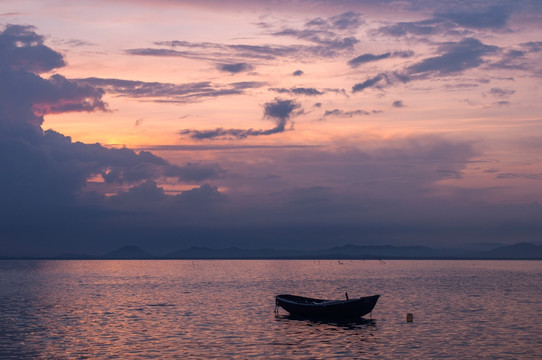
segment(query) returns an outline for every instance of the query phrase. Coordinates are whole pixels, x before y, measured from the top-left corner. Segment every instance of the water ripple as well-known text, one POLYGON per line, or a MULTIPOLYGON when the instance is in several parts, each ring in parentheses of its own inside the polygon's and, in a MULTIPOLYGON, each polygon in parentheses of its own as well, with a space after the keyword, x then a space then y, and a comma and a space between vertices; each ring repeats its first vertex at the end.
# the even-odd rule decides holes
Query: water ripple
POLYGON ((388 261, 384 264, 374 261, 344 261, 340 267, 333 261, 199 261, 194 264, 190 261, 0 261, 0 359, 128 358, 133 359, 166 358, 238 358, 293 359, 377 358, 386 359, 409 358, 444 358, 539 359, 542 346, 541 304, 542 284, 542 262, 486 261, 388 261), (343 323, 296 319, 282 311, 274 315, 274 294, 291 293, 319 297, 341 297, 347 290, 351 297, 378 294, 382 295, 370 319, 343 323), (414 313, 414 323, 406 323, 406 312, 414 313))

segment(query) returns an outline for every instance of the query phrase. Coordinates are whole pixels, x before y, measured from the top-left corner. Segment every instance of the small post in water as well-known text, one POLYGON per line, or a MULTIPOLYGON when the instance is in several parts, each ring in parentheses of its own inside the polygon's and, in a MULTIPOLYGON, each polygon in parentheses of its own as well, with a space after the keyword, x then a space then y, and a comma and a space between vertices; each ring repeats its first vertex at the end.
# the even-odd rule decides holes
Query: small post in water
POLYGON ((407 322, 412 323, 413 321, 413 314, 411 313, 407 313, 407 317, 406 318, 407 322))

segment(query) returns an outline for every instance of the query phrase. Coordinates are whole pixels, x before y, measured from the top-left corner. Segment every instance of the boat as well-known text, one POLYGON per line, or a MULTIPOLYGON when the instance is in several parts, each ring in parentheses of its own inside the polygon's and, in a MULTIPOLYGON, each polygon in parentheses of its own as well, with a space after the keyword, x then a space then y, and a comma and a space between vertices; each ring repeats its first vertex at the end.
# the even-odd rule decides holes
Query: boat
POLYGON ((275 296, 276 302, 276 313, 279 307, 281 307, 293 316, 312 318, 343 319, 356 319, 372 312, 380 295, 375 295, 353 299, 349 299, 346 293, 346 300, 329 300, 312 298, 287 294, 283 294, 275 296))

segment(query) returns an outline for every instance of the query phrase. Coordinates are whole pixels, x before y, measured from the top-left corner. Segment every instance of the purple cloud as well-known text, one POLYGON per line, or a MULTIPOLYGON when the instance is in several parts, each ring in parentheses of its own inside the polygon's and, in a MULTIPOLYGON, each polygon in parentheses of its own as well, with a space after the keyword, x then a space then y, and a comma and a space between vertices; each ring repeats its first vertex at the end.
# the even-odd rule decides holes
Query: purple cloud
POLYGON ((424 76, 433 74, 442 76, 447 75, 457 74, 469 69, 478 67, 484 63, 483 56, 497 53, 500 47, 482 44, 479 40, 472 38, 466 38, 458 42, 451 42, 442 44, 439 48, 440 55, 433 57, 427 58, 406 68, 404 72, 410 76, 424 76))
POLYGON ((0 69, 4 69, 15 70, 20 69, 35 73, 43 73, 65 65, 62 55, 43 44, 43 36, 39 35, 34 32, 35 28, 31 26, 17 25, 7 25, 3 32, 0 33, 0 69))
POLYGON ((274 91, 278 93, 286 93, 294 95, 298 95, 315 96, 322 95, 325 93, 314 88, 302 88, 294 87, 289 89, 283 88, 271 88, 268 90, 274 91))
POLYGON ((361 83, 355 84, 352 88, 352 92, 354 93, 365 90, 367 88, 373 88, 371 87, 381 88, 382 84, 387 84, 390 82, 389 78, 387 74, 380 74, 368 79, 361 83))
POLYGON ((228 129, 218 128, 210 130, 200 130, 186 129, 179 132, 180 135, 188 135, 192 138, 198 140, 218 138, 227 138, 242 139, 251 136, 264 136, 284 132, 288 121, 293 115, 294 110, 300 108, 300 105, 296 102, 292 100, 284 100, 276 98, 271 102, 266 103, 264 106, 264 117, 275 122, 275 127, 265 130, 241 129, 228 129))
POLYGON ((250 71, 253 69, 253 66, 247 63, 242 62, 244 63, 226 64, 219 64, 217 67, 220 71, 232 73, 232 74, 250 71))
POLYGON ((333 109, 335 110, 326 110, 324 114, 324 117, 332 116, 339 117, 346 117, 350 118, 355 116, 366 115, 370 115, 370 113, 364 110, 358 109, 359 110, 346 111, 338 109, 333 109))
POLYGON ((382 54, 376 55, 368 53, 367 54, 363 54, 359 56, 348 61, 348 65, 352 67, 357 67, 362 64, 369 62, 377 61, 382 59, 399 57, 400 58, 405 58, 413 56, 415 52, 408 50, 410 51, 401 51, 387 52, 382 54))
POLYGON ((100 207, 100 211, 107 212, 104 193, 120 186, 135 185, 167 177, 175 177, 182 181, 191 182, 221 177, 222 171, 219 166, 188 163, 183 166, 174 165, 147 151, 136 152, 129 149, 111 149, 98 144, 88 144, 73 142, 71 138, 52 130, 43 131, 41 127, 46 114, 79 111, 106 111, 107 107, 102 98, 104 91, 95 84, 73 81, 57 74, 45 79, 36 73, 58 67, 64 64, 62 56, 42 43, 42 37, 34 33, 32 27, 8 26, 0 35, 1 70, 0 75, 0 170, 0 193, 3 203, 0 213, 0 229, 11 223, 16 226, 33 226, 40 222, 58 221, 85 211, 85 206, 92 203, 100 207), (90 183, 89 178, 102 177, 104 183, 90 183), (101 193, 90 191, 86 188, 101 189, 101 193), (28 213, 27 217, 15 216, 28 213), (18 50, 13 50, 14 43, 18 50))
POLYGON ((192 102, 207 98, 212 98, 222 96, 243 94, 245 89, 258 88, 268 84, 264 82, 236 82, 224 85, 216 84, 207 81, 192 83, 178 84, 155 82, 147 82, 132 80, 92 78, 74 80, 81 84, 86 84, 102 88, 110 93, 137 98, 149 98, 157 102, 192 102))
POLYGON ((514 94, 515 92, 515 90, 504 89, 500 88, 491 88, 489 93, 495 97, 502 98, 506 98, 514 94))
POLYGON ((506 7, 493 6, 493 7, 477 9, 471 9, 464 11, 452 11, 437 13, 434 17, 450 20, 459 25, 464 27, 482 29, 486 28, 493 29, 498 29, 503 27, 506 25, 511 13, 510 9, 506 7))
POLYGON ((433 17, 425 20, 410 22, 398 22, 394 24, 383 26, 372 33, 377 34, 381 34, 398 37, 403 36, 415 36, 424 37, 433 35, 446 34, 458 35, 468 33, 468 29, 491 29, 496 30, 501 29, 506 26, 511 14, 511 8, 504 6, 491 6, 493 7, 473 8, 462 10, 448 10, 435 13, 433 17))

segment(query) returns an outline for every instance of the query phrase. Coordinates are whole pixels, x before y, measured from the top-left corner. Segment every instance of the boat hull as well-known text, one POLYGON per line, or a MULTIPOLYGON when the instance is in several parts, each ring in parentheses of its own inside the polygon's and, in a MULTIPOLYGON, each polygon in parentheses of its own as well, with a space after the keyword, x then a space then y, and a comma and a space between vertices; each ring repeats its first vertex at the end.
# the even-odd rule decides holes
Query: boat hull
POLYGON ((312 318, 345 319, 356 319, 368 314, 373 310, 380 295, 376 295, 349 300, 329 300, 309 298, 295 295, 284 294, 276 296, 276 305, 281 307, 292 315, 296 316, 312 318))

